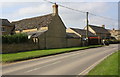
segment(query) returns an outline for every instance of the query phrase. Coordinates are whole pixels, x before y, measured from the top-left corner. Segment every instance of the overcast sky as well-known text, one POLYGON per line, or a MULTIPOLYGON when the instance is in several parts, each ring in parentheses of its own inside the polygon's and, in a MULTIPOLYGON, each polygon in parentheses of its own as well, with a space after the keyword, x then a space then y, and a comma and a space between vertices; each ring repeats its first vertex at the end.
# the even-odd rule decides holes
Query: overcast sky
MULTIPOLYGON (((45 2, 42 0, 40 1, 36 0, 32 1, 32 0, 25 1, 21 0, 22 1, 17 2, 14 0, 9 0, 9 2, 6 0, 0 2, 0 8, 3 10, 0 10, 0 18, 5 18, 9 20, 10 21, 14 21, 21 20, 21 19, 34 17, 44 15, 51 13, 52 13, 52 4, 48 3, 49 2, 45 2)), ((57 3, 62 5, 65 6, 78 10, 85 11, 85 12, 87 11, 94 14, 98 15, 115 19, 118 19, 118 0, 114 0, 112 3, 113 0, 106 0, 106 2, 102 0, 98 0, 96 3, 95 0, 88 0, 74 1, 76 0, 62 1, 57 0, 59 1, 57 3)), ((67 9, 59 6, 59 14, 63 21, 66 27, 68 27, 81 28, 81 29, 85 27, 86 23, 86 14, 67 9)), ((118 23, 117 21, 103 18, 97 16, 89 15, 89 24, 97 25, 100 26, 104 24, 105 26, 106 24, 106 28, 111 29, 114 27, 117 29, 118 25, 118 23)), ((50 0, 54 2, 56 0, 50 0)))

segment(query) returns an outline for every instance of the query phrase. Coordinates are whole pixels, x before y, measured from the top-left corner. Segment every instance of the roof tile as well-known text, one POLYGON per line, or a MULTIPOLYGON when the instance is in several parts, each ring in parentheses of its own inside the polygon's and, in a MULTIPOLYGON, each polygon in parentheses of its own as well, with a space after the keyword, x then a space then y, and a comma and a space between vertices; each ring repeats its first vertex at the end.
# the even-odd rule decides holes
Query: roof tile
POLYGON ((48 24, 50 24, 52 20, 53 15, 51 14, 47 14, 49 15, 40 16, 31 18, 25 19, 19 21, 11 22, 16 25, 14 26, 16 27, 15 30, 22 30, 31 29, 43 27, 48 27, 48 24))

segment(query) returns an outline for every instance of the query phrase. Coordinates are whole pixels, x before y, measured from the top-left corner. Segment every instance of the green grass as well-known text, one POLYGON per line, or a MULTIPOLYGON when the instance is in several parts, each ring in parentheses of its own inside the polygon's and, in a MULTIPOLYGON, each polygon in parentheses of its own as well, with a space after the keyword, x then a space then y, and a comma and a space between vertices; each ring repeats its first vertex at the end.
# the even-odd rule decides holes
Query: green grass
POLYGON ((32 51, 21 52, 17 53, 5 54, 1 54, 0 56, 2 56, 2 62, 5 63, 17 61, 23 60, 36 58, 44 56, 56 54, 61 53, 67 52, 75 50, 85 49, 89 48, 98 47, 102 45, 92 45, 94 46, 82 47, 78 47, 68 48, 54 49, 38 50, 32 51))
POLYGON ((120 51, 119 51, 115 53, 110 56, 104 60, 94 68, 87 74, 89 75, 118 75, 118 61, 119 63, 118 58, 118 54, 120 54, 120 51))

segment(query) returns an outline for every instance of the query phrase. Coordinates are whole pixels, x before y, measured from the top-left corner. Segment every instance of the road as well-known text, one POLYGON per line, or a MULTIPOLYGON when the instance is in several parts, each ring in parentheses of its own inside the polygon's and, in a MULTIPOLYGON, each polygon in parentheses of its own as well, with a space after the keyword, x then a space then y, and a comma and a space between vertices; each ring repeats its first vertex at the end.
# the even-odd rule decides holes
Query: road
POLYGON ((2 66, 2 71, 3 75, 83 75, 85 74, 96 65, 108 55, 109 55, 117 50, 118 50, 118 45, 116 44, 112 45, 103 47, 87 49, 85 50, 81 50, 73 52, 67 53, 51 56, 39 58, 25 61, 19 62, 14 63, 5 65, 2 66))

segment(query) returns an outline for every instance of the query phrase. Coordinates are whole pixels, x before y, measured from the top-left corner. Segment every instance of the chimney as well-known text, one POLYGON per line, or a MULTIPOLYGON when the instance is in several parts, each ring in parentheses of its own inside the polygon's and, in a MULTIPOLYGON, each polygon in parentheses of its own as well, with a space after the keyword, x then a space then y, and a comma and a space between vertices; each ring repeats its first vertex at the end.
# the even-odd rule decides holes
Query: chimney
POLYGON ((113 28, 113 32, 115 32, 115 28, 113 28))
POLYGON ((58 5, 56 3, 52 6, 53 8, 53 14, 56 14, 54 15, 58 14, 58 5))
POLYGON ((105 25, 102 25, 103 28, 105 28, 105 25))
POLYGON ((112 29, 115 30, 115 28, 112 29))

